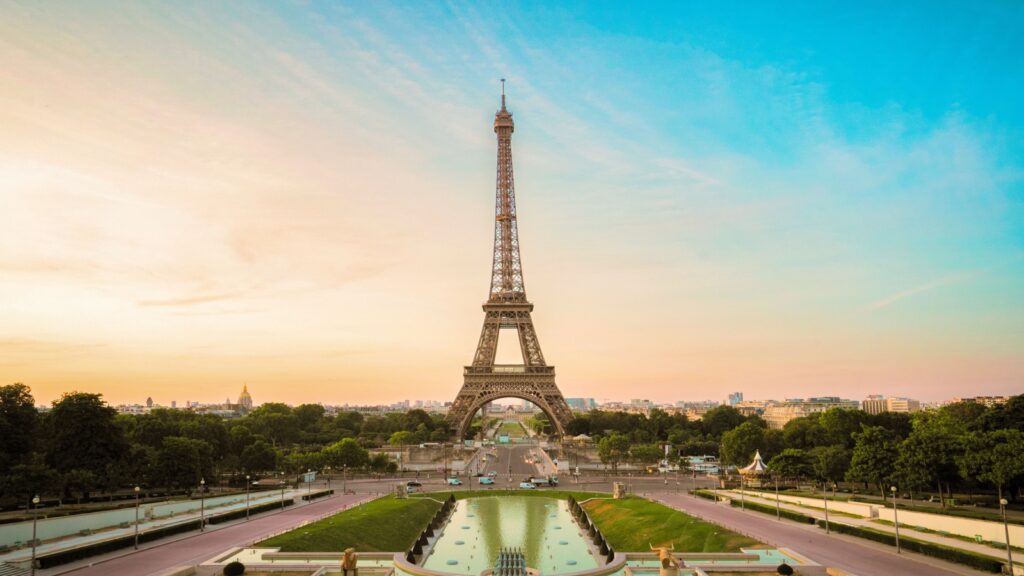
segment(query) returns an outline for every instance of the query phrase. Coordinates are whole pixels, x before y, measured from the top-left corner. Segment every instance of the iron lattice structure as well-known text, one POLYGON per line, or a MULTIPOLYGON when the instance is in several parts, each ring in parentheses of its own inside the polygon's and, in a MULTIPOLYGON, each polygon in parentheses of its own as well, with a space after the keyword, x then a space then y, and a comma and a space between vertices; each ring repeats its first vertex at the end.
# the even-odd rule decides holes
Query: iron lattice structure
POLYGON ((566 424, 574 417, 556 384, 554 367, 546 364, 531 317, 533 306, 526 297, 518 238, 511 142, 514 125, 511 113, 506 109, 504 89, 502 89, 501 108, 495 115, 494 128, 498 142, 494 245, 490 294, 483 308, 485 316, 480 338, 472 364, 464 368, 464 383, 448 414, 448 422, 460 438, 464 437, 476 412, 485 405, 497 399, 514 397, 526 400, 538 406, 550 419, 557 435, 564 436, 566 424), (495 364, 499 334, 502 329, 516 329, 522 354, 523 364, 505 365, 495 364))

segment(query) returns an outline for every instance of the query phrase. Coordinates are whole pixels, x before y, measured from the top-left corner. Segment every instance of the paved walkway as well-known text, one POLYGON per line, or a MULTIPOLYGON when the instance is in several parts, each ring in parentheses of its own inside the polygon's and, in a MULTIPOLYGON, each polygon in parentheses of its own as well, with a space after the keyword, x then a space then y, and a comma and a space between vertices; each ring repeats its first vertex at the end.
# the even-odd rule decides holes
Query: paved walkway
POLYGON ((979 575, 984 573, 964 567, 915 554, 895 554, 894 548, 854 537, 834 534, 828 535, 817 527, 785 520, 779 521, 760 512, 744 511, 689 495, 651 494, 651 498, 674 508, 746 535, 773 546, 789 548, 823 565, 841 569, 858 576, 926 576, 979 575))
POLYGON ((287 508, 282 512, 267 513, 255 516, 249 521, 242 520, 208 529, 205 533, 193 532, 183 537, 166 539, 142 546, 139 551, 129 550, 91 558, 76 564, 60 566, 51 569, 36 571, 41 576, 50 576, 67 573, 78 576, 136 575, 140 576, 160 574, 178 566, 196 565, 233 547, 243 547, 276 534, 372 499, 370 495, 360 494, 337 495, 310 503, 287 508))
MULTIPOLYGON (((991 557, 996 560, 1006 562, 1006 551, 995 548, 989 546, 955 538, 946 537, 939 534, 919 531, 901 523, 899 535, 964 550, 991 557)), ((830 523, 839 523, 866 528, 895 535, 895 526, 871 521, 870 519, 858 518, 830 513, 829 517, 830 523)), ((819 519, 824 519, 824 509, 797 505, 792 503, 780 502, 780 509, 798 512, 819 519)), ((763 497, 753 496, 748 490, 745 494, 746 500, 775 507, 775 500, 770 496, 763 497)), ((720 494, 739 500, 741 495, 733 491, 720 491, 720 494)), ((1014 566, 1019 565, 1019 558, 1015 557, 1014 566)))

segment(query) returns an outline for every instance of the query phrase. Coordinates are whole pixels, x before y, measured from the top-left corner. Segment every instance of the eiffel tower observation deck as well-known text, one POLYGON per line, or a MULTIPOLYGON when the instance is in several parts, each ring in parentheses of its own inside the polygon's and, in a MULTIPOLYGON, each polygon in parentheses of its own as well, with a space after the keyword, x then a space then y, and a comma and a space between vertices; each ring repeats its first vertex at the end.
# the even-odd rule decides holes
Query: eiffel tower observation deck
POLYGON ((500 398, 519 398, 533 403, 548 416, 556 433, 563 437, 566 425, 572 418, 572 413, 555 382, 555 369, 545 361, 531 317, 534 305, 527 300, 519 246, 511 142, 514 125, 512 113, 507 110, 504 83, 502 79, 501 109, 496 113, 493 127, 498 139, 494 245, 489 296, 483 306, 485 316, 480 338, 472 364, 464 368, 464 383, 448 414, 448 422, 460 439, 464 437, 476 412, 487 403, 500 398), (498 342, 502 329, 515 329, 523 358, 521 364, 495 364, 498 342))

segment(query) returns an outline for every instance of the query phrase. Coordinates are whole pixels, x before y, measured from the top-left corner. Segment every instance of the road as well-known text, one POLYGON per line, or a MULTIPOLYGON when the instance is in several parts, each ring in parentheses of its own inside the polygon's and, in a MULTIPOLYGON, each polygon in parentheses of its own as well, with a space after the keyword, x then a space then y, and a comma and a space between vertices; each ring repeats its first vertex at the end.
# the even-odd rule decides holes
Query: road
POLYGON ((142 575, 158 574, 178 566, 198 564, 230 548, 244 546, 328 514, 339 511, 371 498, 368 494, 335 495, 309 504, 288 508, 281 512, 255 516, 249 521, 240 521, 203 533, 195 532, 185 538, 169 539, 148 544, 137 552, 125 554, 121 552, 89 559, 84 562, 92 563, 69 570, 67 565, 36 572, 41 576, 65 573, 75 576, 142 575))
POLYGON ((784 520, 780 521, 771 516, 756 512, 744 512, 732 507, 687 495, 664 493, 652 494, 651 498, 674 508, 744 534, 773 546, 789 548, 823 565, 842 569, 859 576, 935 576, 976 575, 980 572, 914 554, 897 555, 891 547, 841 535, 826 535, 820 528, 784 520))

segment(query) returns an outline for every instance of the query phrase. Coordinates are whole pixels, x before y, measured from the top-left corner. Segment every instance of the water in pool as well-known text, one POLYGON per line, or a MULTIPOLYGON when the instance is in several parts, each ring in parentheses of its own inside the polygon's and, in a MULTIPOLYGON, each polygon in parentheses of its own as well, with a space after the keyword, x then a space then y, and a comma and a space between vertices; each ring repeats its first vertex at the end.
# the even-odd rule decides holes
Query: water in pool
POLYGON ((527 496, 504 496, 475 498, 458 501, 450 520, 423 567, 457 574, 478 575, 482 570, 492 567, 501 548, 520 548, 525 555, 528 565, 546 574, 569 573, 596 567, 598 562, 592 555, 586 540, 578 525, 573 519, 565 501, 551 498, 527 496))

